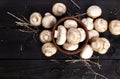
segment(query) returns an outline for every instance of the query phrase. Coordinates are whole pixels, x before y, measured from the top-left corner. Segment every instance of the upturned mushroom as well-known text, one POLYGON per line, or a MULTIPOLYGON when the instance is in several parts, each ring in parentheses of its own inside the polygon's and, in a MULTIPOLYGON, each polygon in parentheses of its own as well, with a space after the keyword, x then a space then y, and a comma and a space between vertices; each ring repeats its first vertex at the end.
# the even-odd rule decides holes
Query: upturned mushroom
POLYGON ((82 28, 76 28, 79 30, 81 38, 80 37, 80 42, 83 42, 86 38, 86 33, 84 29, 82 28))
POLYGON ((120 35, 120 20, 112 20, 109 25, 109 31, 114 35, 120 35))
POLYGON ((45 13, 45 15, 42 20, 42 26, 45 28, 52 28, 53 26, 57 21, 55 17, 54 15, 53 17, 53 15, 49 13, 45 13))
POLYGON ((45 56, 50 57, 54 55, 57 51, 57 48, 51 43, 45 43, 42 47, 42 52, 45 56))
POLYGON ((30 17, 30 24, 33 26, 40 26, 41 25, 42 17, 40 13, 39 12, 35 12, 31 14, 30 17))
POLYGON ((75 20, 66 20, 64 23, 64 25, 67 29, 72 28, 77 28, 78 24, 77 23, 75 20))
POLYGON ((110 43, 107 39, 102 37, 103 38, 96 37, 92 39, 94 40, 91 42, 91 47, 92 47, 94 51, 98 52, 99 54, 103 54, 107 53, 107 52, 110 47, 110 43))
POLYGON ((79 30, 76 28, 70 28, 67 33, 67 42, 71 44, 76 44, 80 43, 81 38, 79 30))
POLYGON ((90 59, 91 58, 93 54, 93 50, 90 45, 86 45, 85 47, 80 54, 81 58, 86 59, 90 59))
POLYGON ((77 49, 78 49, 79 45, 77 44, 71 44, 66 42, 63 46, 64 49, 69 51, 73 51, 77 49))
POLYGON ((47 30, 44 30, 40 33, 39 38, 42 43, 50 42, 52 40, 51 31, 47 30))
POLYGON ((55 3, 52 8, 52 10, 53 14, 57 16, 61 16, 66 13, 67 8, 66 8, 65 4, 61 3, 55 3))
POLYGON ((95 5, 90 6, 87 10, 87 15, 92 18, 96 18, 100 16, 101 16, 102 12, 102 10, 99 6, 95 5))
POLYGON ((103 41, 98 37, 93 37, 91 42, 91 46, 94 51, 99 52, 103 49, 103 41))
MULTIPOLYGON (((57 35, 58 33, 56 43, 59 45, 63 45, 66 41, 66 36, 67 32, 66 28, 62 25, 60 25, 58 26, 57 35)), ((56 33, 56 32, 55 31, 55 33, 56 33)))
POLYGON ((97 18, 99 19, 96 19, 94 23, 95 29, 99 32, 105 32, 106 31, 108 27, 108 23, 107 20, 106 20, 102 18, 97 18))
POLYGON ((95 30, 90 30, 88 31, 89 37, 89 39, 92 39, 94 37, 99 37, 99 32, 95 30))
POLYGON ((90 30, 92 30, 94 28, 93 19, 89 17, 87 18, 83 18, 81 21, 85 24, 87 29, 90 30))

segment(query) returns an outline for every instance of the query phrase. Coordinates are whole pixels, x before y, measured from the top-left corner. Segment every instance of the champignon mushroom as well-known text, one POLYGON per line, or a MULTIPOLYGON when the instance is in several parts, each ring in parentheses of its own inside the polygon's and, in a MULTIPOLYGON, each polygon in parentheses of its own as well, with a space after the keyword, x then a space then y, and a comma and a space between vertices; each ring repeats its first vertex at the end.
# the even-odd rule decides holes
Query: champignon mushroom
POLYGON ((51 43, 45 43, 42 47, 42 52, 45 56, 50 57, 54 55, 57 51, 57 48, 51 43))
POLYGON ((103 41, 98 37, 93 37, 92 39, 91 46, 94 51, 98 52, 102 50, 103 48, 103 41))
POLYGON ((66 42, 63 46, 63 47, 65 50, 72 51, 76 50, 79 46, 78 44, 71 44, 66 42))
POLYGON ((99 32, 105 32, 107 30, 108 26, 108 24, 106 20, 102 18, 97 18, 99 19, 96 19, 94 23, 95 29, 99 32))
POLYGON ((86 34, 85 30, 81 28, 76 28, 79 30, 80 34, 81 37, 80 42, 83 42, 86 38, 86 34))
POLYGON ((51 31, 48 30, 44 30, 40 33, 39 38, 42 43, 50 42, 52 39, 51 35, 51 31))
POLYGON ((110 44, 109 40, 105 38, 101 38, 103 41, 103 49, 100 51, 99 52, 100 54, 104 54, 107 53, 108 49, 110 48, 110 44))
POLYGON ((108 50, 110 46, 110 42, 105 38, 101 37, 103 38, 96 37, 96 39, 95 37, 93 42, 92 40, 91 47, 92 47, 94 51, 98 52, 100 54, 105 54, 108 50))
POLYGON ((88 30, 92 30, 94 28, 93 19, 88 17, 89 18, 83 18, 82 21, 86 26, 86 27, 88 30))
POLYGON ((64 25, 67 29, 72 28, 76 28, 78 25, 76 21, 74 20, 66 20, 64 23, 64 25))
POLYGON ((63 25, 59 25, 58 28, 58 33, 57 37, 58 35, 56 42, 58 45, 63 45, 66 41, 66 35, 67 31, 65 27, 63 25))
POLYGON ((93 54, 93 50, 90 45, 86 45, 85 47, 80 54, 81 58, 86 59, 87 59, 91 58, 93 54))
POLYGON ((112 20, 109 25, 109 28, 110 32, 114 35, 120 35, 120 20, 112 20))
POLYGON ((35 12, 31 14, 30 17, 30 24, 33 26, 40 26, 41 25, 42 17, 40 13, 39 12, 35 12))
POLYGON ((59 16, 60 16, 66 13, 67 8, 66 8, 65 4, 61 3, 55 3, 52 8, 52 11, 54 15, 59 16))
POLYGON ((45 15, 42 20, 42 26, 45 28, 49 28, 53 27, 53 26, 57 21, 55 17, 54 15, 53 17, 53 15, 49 13, 45 13, 45 15))
POLYGON ((76 28, 70 28, 67 33, 67 41, 71 44, 78 44, 80 42, 81 38, 79 30, 76 28))
POLYGON ((89 39, 92 39, 94 37, 99 37, 99 33, 95 30, 90 30, 88 31, 89 37, 89 39))
POLYGON ((89 17, 96 18, 100 16, 101 16, 102 12, 102 10, 99 6, 95 5, 90 6, 87 10, 87 14, 89 17))

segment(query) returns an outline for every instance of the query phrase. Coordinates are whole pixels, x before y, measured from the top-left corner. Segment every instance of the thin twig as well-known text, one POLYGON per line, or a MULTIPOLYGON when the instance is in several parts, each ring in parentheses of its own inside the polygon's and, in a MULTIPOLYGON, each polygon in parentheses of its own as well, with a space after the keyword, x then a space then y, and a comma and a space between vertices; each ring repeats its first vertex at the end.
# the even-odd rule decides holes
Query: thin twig
POLYGON ((75 1, 71 0, 70 0, 78 9, 82 9, 80 7, 75 1))
POLYGON ((10 15, 13 17, 22 22, 26 22, 13 14, 9 12, 6 13, 10 15))
POLYGON ((86 15, 88 13, 81 13, 83 14, 78 14, 74 16, 71 17, 78 17, 86 15))

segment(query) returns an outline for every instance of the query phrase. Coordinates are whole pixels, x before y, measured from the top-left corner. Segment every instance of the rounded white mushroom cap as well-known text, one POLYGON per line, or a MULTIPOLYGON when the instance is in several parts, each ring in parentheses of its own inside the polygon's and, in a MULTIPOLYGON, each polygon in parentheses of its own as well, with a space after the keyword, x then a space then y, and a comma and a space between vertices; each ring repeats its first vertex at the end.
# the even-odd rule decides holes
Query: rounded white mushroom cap
POLYGON ((81 28, 76 28, 79 30, 80 34, 81 37, 80 42, 83 42, 86 38, 86 34, 85 30, 81 28))
POLYGON ((91 58, 93 54, 93 50, 90 45, 86 45, 82 52, 80 54, 81 58, 86 59, 87 59, 91 58))
POLYGON ((109 25, 109 29, 112 34, 115 35, 120 35, 120 21, 118 20, 112 20, 109 25))
POLYGON ((42 26, 45 28, 49 28, 53 27, 53 26, 57 21, 57 19, 55 18, 56 17, 49 13, 46 13, 42 20, 42 26))
POLYGON ((86 27, 88 30, 92 30, 94 27, 93 19, 88 17, 89 18, 83 18, 82 21, 86 26, 86 27))
POLYGON ((64 23, 64 25, 67 29, 72 28, 77 28, 78 24, 77 23, 75 20, 66 20, 64 23))
POLYGON ((51 43, 45 43, 42 47, 42 51, 45 56, 50 57, 54 55, 57 51, 57 48, 51 43))
POLYGON ((96 18, 100 16, 101 16, 102 12, 102 10, 99 6, 95 5, 90 6, 87 10, 87 14, 89 17, 96 18))
POLYGON ((77 44, 71 44, 66 42, 63 46, 64 49, 69 51, 73 51, 77 49, 78 49, 79 45, 77 44))
POLYGON ((66 8, 65 4, 61 3, 57 3, 53 5, 52 10, 53 14, 57 16, 60 16, 66 13, 67 8, 66 8))
POLYGON ((42 17, 40 13, 39 12, 35 12, 31 14, 30 17, 30 24, 33 26, 40 26, 41 25, 42 17))
MULTIPOLYGON (((58 33, 56 43, 59 45, 63 45, 66 41, 66 36, 67 32, 66 28, 62 25, 59 25, 58 28, 58 33)), ((55 33, 56 33, 56 32, 55 31, 55 33)))
POLYGON ((105 38, 100 38, 102 39, 104 43, 103 44, 103 48, 100 52, 99 50, 99 54, 106 54, 109 48, 110 48, 110 44, 109 40, 105 38))
POLYGON ((105 19, 101 18, 97 18, 99 19, 96 19, 94 23, 95 29, 99 32, 105 32, 106 31, 108 27, 108 23, 105 19))
POLYGON ((94 37, 91 43, 91 45, 92 49, 100 54, 104 54, 107 53, 108 49, 110 48, 110 44, 109 40, 106 40, 108 39, 101 37, 103 38, 95 37, 94 37))
POLYGON ((78 44, 80 42, 81 38, 79 30, 76 28, 70 28, 67 33, 67 42, 69 42, 71 44, 78 44))
POLYGON ((89 39, 92 39, 94 37, 99 37, 99 33, 95 30, 90 30, 88 31, 89 37, 89 39))
POLYGON ((47 30, 44 30, 40 33, 39 38, 42 43, 50 42, 52 40, 51 31, 47 30))

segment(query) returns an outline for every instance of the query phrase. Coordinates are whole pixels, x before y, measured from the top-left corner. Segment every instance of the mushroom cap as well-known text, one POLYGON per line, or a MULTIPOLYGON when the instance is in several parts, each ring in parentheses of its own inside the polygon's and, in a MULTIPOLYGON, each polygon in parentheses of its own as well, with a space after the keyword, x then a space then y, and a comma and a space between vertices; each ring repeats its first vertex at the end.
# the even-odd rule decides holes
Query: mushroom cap
POLYGON ((95 37, 94 37, 91 43, 91 45, 92 49, 100 54, 105 54, 108 50, 110 47, 110 43, 107 39, 102 37, 103 38, 95 37))
POLYGON ((112 20, 109 25, 109 29, 112 34, 115 35, 120 35, 120 21, 118 20, 112 20))
POLYGON ((86 26, 86 27, 88 30, 92 30, 94 28, 93 19, 89 17, 87 18, 83 18, 82 21, 86 26))
POLYGON ((40 26, 41 25, 42 17, 40 13, 39 12, 35 12, 31 14, 30 17, 30 24, 33 26, 40 26))
POLYGON ((76 28, 79 30, 80 34, 81 37, 80 42, 83 42, 86 38, 86 34, 84 29, 82 28, 76 28))
POLYGON ((105 38, 101 38, 103 41, 103 48, 100 52, 99 50, 99 54, 106 54, 109 48, 110 48, 110 44, 109 40, 105 38))
POLYGON ((105 19, 101 18, 97 18, 99 19, 96 19, 94 23, 95 29, 99 32, 105 32, 106 31, 108 27, 108 23, 105 19))
POLYGON ((42 47, 42 51, 45 56, 50 57, 54 55, 57 51, 57 48, 51 43, 45 43, 42 47))
POLYGON ((48 13, 46 14, 45 15, 42 20, 42 26, 45 28, 52 28, 53 26, 57 21, 55 17, 56 16, 51 15, 53 14, 48 13))
POLYGON ((39 38, 42 43, 44 43, 52 41, 51 31, 47 30, 44 30, 40 33, 39 38))
POLYGON ((56 42, 58 45, 63 45, 66 41, 66 35, 67 31, 65 27, 63 25, 59 25, 58 28, 58 36, 56 42))
POLYGON ((64 49, 69 51, 73 51, 77 49, 78 49, 79 45, 77 44, 71 44, 66 42, 63 46, 64 49))
POLYGON ((91 42, 91 46, 93 50, 99 53, 101 50, 102 52, 103 46, 103 41, 99 38, 97 39, 96 40, 91 42))
POLYGON ((96 18, 100 16, 101 16, 102 12, 102 10, 99 6, 95 5, 90 6, 87 10, 87 14, 89 17, 96 18))
POLYGON ((86 45, 82 52, 80 54, 81 58, 86 59, 87 59, 91 58, 93 54, 93 50, 90 45, 86 45))
POLYGON ((94 37, 99 37, 99 35, 98 31, 94 30, 90 30, 88 31, 89 37, 89 39, 92 39, 94 37))
POLYGON ((81 38, 79 30, 76 28, 70 28, 67 33, 67 41, 71 44, 78 44, 79 43, 81 38))
POLYGON ((55 3, 52 8, 52 11, 54 15, 59 16, 60 16, 66 13, 67 8, 66 8, 65 4, 61 3, 55 3))
POLYGON ((64 23, 64 25, 67 29, 72 28, 77 28, 78 24, 77 23, 75 20, 66 20, 64 23))

